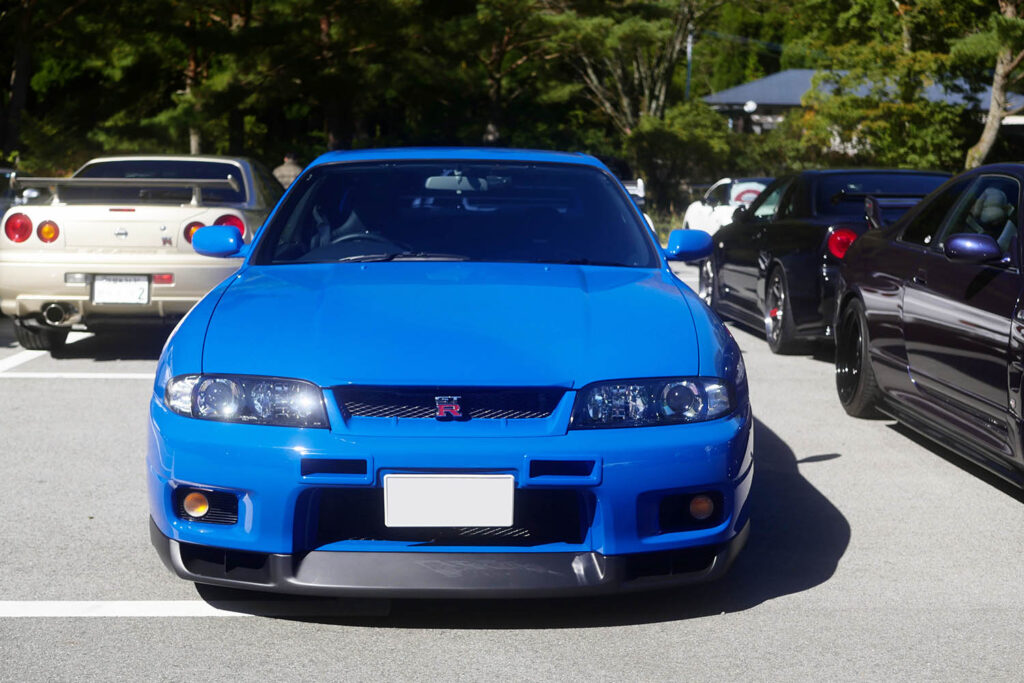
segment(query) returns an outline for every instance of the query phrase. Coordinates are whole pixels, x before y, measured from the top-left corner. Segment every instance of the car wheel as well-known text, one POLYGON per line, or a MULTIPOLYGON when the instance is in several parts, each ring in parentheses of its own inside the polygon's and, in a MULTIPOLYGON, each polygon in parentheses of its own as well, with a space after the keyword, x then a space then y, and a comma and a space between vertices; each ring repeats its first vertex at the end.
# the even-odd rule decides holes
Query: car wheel
POLYGON ((701 262, 699 274, 698 294, 705 302, 709 306, 714 309, 718 302, 716 275, 716 266, 713 255, 701 262))
POLYGON ((21 319, 16 319, 14 326, 15 337, 20 345, 27 350, 35 350, 54 351, 63 348, 70 330, 59 328, 45 328, 25 325, 21 319))
POLYGON ((848 414, 857 417, 873 417, 877 415, 876 407, 880 401, 881 393, 878 387, 869 353, 869 338, 863 304, 860 300, 854 299, 845 307, 837 329, 835 362, 837 392, 841 403, 848 414))
POLYGON ((793 322, 786 279, 781 268, 776 268, 772 272, 768 282, 765 305, 765 326, 766 336, 771 352, 778 354, 790 354, 802 352, 805 345, 803 341, 796 338, 795 326, 793 322))

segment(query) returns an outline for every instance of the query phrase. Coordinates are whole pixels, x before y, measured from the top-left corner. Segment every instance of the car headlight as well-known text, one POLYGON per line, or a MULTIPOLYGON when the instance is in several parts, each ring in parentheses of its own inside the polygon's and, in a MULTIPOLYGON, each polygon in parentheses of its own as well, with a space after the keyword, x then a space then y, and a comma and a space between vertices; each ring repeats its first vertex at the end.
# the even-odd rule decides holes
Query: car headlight
POLYGON ((577 429, 620 427, 638 427, 690 423, 716 419, 730 414, 733 409, 733 398, 729 383, 718 378, 682 377, 672 378, 600 382, 588 385, 577 394, 570 428, 577 429))
POLYGON ((184 416, 217 421, 295 427, 329 428, 321 391, 316 385, 302 380, 232 375, 180 375, 168 381, 165 391, 165 403, 173 411, 184 416))

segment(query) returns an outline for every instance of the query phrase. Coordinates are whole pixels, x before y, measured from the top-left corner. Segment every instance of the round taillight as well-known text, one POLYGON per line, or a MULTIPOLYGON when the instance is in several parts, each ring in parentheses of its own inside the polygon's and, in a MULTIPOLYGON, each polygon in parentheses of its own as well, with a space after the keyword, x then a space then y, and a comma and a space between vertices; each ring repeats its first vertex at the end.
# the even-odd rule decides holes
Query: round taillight
POLYGON ((187 224, 184 231, 184 236, 187 242, 191 245, 194 233, 204 226, 204 223, 196 221, 187 224))
POLYGON ((827 246, 830 253, 838 259, 843 259, 845 255, 859 235, 853 230, 846 228, 837 228, 828 236, 827 246))
POLYGON ((57 223, 47 220, 40 223, 36 231, 38 237, 42 242, 49 243, 55 242, 60 233, 57 223))
POLYGON ((6 236, 12 241, 18 243, 23 242, 28 239, 32 232, 32 223, 27 215, 20 213, 15 213, 8 217, 4 227, 6 236))
POLYGON ((244 221, 238 216, 230 214, 225 214, 216 219, 214 225, 230 225, 239 230, 240 236, 244 242, 245 228, 244 221))

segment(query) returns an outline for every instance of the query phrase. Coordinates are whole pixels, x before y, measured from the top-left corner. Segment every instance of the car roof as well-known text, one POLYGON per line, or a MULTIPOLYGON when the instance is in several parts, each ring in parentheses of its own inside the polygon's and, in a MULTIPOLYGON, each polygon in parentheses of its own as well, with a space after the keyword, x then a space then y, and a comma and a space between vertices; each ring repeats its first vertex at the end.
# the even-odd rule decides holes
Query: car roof
POLYGON ((884 168, 848 168, 844 169, 820 169, 804 170, 794 175, 840 175, 863 174, 877 174, 881 173, 888 174, 925 175, 950 176, 949 172, 934 170, 900 169, 884 168))
POLYGON ((595 157, 581 153, 523 149, 475 147, 410 147, 408 148, 387 148, 329 152, 322 155, 311 163, 310 167, 329 163, 367 161, 444 161, 448 160, 469 161, 519 162, 552 163, 570 164, 593 167, 610 172, 606 165, 595 157))

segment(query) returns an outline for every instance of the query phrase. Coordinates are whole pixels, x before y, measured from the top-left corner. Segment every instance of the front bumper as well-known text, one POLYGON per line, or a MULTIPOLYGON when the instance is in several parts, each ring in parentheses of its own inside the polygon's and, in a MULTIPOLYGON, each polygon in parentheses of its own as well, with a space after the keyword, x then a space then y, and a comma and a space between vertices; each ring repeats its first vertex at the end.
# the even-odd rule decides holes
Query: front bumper
POLYGON ((19 318, 36 318, 49 303, 62 304, 71 313, 60 325, 67 326, 78 323, 105 322, 143 318, 170 318, 182 316, 211 289, 235 272, 241 263, 239 259, 215 259, 194 254, 134 252, 100 253, 72 252, 42 255, 37 252, 0 252, 0 309, 6 315, 19 318), (65 282, 65 273, 79 273, 88 275, 151 275, 159 273, 174 274, 173 285, 150 284, 150 300, 144 304, 96 304, 92 302, 90 283, 72 284, 65 282))
POLYGON ((151 518, 149 536, 164 564, 181 578, 200 583, 235 588, 302 595, 334 596, 444 598, 461 597, 515 598, 597 594, 665 588, 714 580, 724 575, 744 545, 750 529, 749 521, 729 542, 700 548, 616 556, 607 556, 597 552, 523 553, 431 553, 314 551, 300 555, 239 552, 181 543, 165 537, 151 518))
POLYGON ((727 418, 685 426, 565 431, 575 392, 568 392, 549 420, 471 420, 464 423, 414 419, 355 418, 345 421, 326 390, 331 429, 298 429, 222 423, 188 418, 170 412, 158 397, 151 401, 148 482, 155 543, 170 568, 180 577, 199 582, 272 591, 345 595, 538 595, 621 590, 709 580, 723 573, 742 544, 749 515, 748 496, 753 476, 752 417, 748 408, 727 418), (512 529, 405 532, 384 526, 382 485, 384 474, 399 473, 504 474, 515 478, 516 520, 512 529), (227 524, 190 520, 179 507, 181 496, 194 487, 238 502, 227 524), (701 523, 679 517, 689 497, 703 492, 717 498, 717 515, 701 523))

